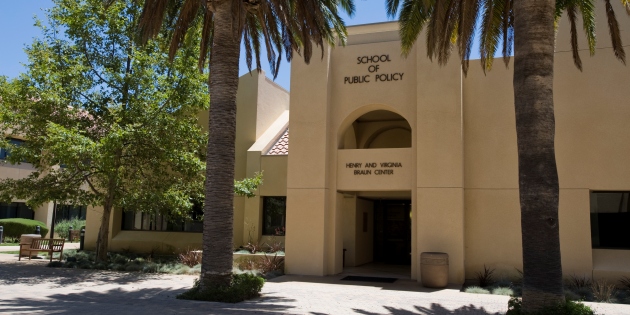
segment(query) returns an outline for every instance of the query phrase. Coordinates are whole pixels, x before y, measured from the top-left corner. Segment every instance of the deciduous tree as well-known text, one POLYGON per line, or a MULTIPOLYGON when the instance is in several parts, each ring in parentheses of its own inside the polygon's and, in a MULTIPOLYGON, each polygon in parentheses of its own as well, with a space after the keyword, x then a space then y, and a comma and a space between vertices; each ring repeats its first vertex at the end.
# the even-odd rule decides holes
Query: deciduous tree
MULTIPOLYGON (((204 177, 203 155, 206 139, 197 121, 199 111, 207 108, 208 98, 204 76, 195 67, 199 51, 199 36, 191 36, 180 44, 180 48, 170 61, 165 49, 172 32, 165 27, 143 46, 136 45, 136 26, 141 16, 141 8, 136 1, 120 1, 105 10, 101 0, 55 0, 55 6, 47 12, 50 27, 38 22, 44 37, 35 40, 26 50, 28 57, 27 72, 11 82, 0 78, 0 129, 5 132, 4 147, 10 147, 11 153, 7 160, 11 163, 31 163, 35 171, 26 178, 0 180, 0 197, 5 200, 25 199, 32 205, 54 200, 65 203, 100 206, 101 224, 98 233, 97 260, 107 260, 110 216, 113 209, 130 209, 165 214, 179 218, 186 217, 195 197, 201 200, 204 177), (26 138, 25 145, 11 148, 5 139, 11 137, 26 138)), ((198 35, 199 28, 190 31, 198 35)))

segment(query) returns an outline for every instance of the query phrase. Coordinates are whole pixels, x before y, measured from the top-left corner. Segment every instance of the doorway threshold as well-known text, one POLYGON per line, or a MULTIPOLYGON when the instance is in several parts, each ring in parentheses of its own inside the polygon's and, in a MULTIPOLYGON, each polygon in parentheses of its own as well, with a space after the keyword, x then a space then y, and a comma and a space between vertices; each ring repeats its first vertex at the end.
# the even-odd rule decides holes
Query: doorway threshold
POLYGON ((354 267, 345 267, 340 275, 347 276, 381 277, 384 278, 411 279, 411 265, 398 265, 375 262, 371 262, 366 264, 354 267))

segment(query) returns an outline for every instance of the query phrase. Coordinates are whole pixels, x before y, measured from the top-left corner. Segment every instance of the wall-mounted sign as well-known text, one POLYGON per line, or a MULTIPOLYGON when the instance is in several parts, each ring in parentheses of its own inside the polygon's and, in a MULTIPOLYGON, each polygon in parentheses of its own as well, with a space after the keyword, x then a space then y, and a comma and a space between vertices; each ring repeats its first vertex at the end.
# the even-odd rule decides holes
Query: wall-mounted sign
POLYGON ((354 169, 353 172, 354 175, 394 175, 394 168, 399 168, 403 167, 401 162, 384 162, 378 163, 374 162, 362 163, 355 163, 351 162, 345 164, 346 168, 354 169))
POLYGON ((367 70, 369 74, 356 75, 352 76, 344 76, 344 84, 357 84, 375 82, 375 83, 382 82, 399 81, 403 80, 404 73, 400 72, 380 73, 382 64, 391 62, 390 56, 387 54, 381 54, 383 55, 361 56, 357 57, 357 64, 361 65, 368 64, 367 70))
POLYGON ((399 191, 408 190, 413 187, 413 183, 412 178, 415 171, 413 159, 413 148, 381 148, 379 149, 339 149, 337 152, 337 189, 341 191, 399 191))

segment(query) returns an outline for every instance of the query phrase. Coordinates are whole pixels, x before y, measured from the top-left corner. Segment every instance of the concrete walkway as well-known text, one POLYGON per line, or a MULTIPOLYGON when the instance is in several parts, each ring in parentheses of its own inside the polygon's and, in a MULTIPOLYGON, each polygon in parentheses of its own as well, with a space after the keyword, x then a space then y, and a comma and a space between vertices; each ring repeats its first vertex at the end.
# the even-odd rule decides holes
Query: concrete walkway
MULTIPOLYGON (((425 290, 413 280, 399 280, 392 284, 383 284, 340 281, 340 276, 323 277, 283 276, 265 283, 261 298, 236 304, 176 300, 175 296, 193 285, 195 276, 186 276, 98 271, 71 269, 47 268, 44 261, 17 261, 16 255, 0 254, 0 314, 131 314, 135 315, 146 314, 301 314, 379 314, 402 315, 421 314, 428 315, 473 314, 477 315, 504 314, 507 308, 507 297, 461 293, 456 286, 442 290, 425 290)), ((616 315, 630 314, 630 305, 593 304, 598 314, 616 315)))

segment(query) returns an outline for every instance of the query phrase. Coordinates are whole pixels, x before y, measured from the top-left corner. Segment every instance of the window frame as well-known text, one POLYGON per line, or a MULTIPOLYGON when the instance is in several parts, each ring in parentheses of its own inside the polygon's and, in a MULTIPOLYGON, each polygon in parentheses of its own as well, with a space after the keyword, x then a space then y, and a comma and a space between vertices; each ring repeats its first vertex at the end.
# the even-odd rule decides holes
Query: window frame
MULTIPOLYGON (((610 232, 611 227, 603 228, 600 224, 602 220, 600 215, 605 214, 625 214, 625 221, 630 227, 630 190, 591 190, 589 193, 589 208, 591 236, 591 248, 594 249, 621 250, 630 250, 630 237, 622 238, 627 240, 624 245, 612 245, 611 243, 601 244, 602 237, 601 230, 607 231, 607 237, 627 231, 627 228, 621 228, 622 230, 618 232, 610 232), (593 198, 594 194, 621 194, 621 206, 626 205, 626 211, 618 212, 594 212, 593 205, 593 198)), ((619 218, 612 220, 607 218, 607 221, 619 221, 619 218)), ((597 210, 599 210, 599 203, 597 210)))
POLYGON ((262 219, 261 230, 263 236, 286 236, 286 196, 261 196, 262 200, 262 219), (284 203, 283 213, 281 215, 281 220, 280 218, 281 224, 278 226, 267 226, 266 220, 268 208, 267 200, 273 198, 282 199, 284 203), (282 229, 279 232, 278 229, 282 229), (273 230, 273 232, 270 231, 273 230))

